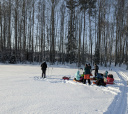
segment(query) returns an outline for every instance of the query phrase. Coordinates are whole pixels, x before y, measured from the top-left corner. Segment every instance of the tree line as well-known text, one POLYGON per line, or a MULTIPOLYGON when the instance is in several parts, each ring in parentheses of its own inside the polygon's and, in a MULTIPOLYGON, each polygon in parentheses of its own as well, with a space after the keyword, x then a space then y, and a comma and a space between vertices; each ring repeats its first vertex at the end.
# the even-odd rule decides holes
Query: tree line
POLYGON ((25 61, 34 62, 40 62, 45 60, 53 64, 57 61, 62 64, 65 64, 65 62, 71 63, 75 63, 79 66, 88 62, 92 64, 95 63, 100 64, 106 66, 114 62, 116 67, 119 63, 120 67, 122 63, 128 63, 128 4, 127 0, 113 0, 111 3, 110 0, 1 0, 0 3, 0 62, 13 62, 11 63, 19 62, 27 62, 25 61))

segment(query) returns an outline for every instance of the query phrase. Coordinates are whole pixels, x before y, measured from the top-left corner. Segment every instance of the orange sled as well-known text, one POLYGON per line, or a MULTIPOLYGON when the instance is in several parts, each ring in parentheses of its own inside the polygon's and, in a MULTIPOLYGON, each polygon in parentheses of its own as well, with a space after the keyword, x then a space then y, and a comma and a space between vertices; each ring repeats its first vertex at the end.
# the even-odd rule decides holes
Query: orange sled
POLYGON ((73 79, 73 81, 82 83, 83 82, 73 79))

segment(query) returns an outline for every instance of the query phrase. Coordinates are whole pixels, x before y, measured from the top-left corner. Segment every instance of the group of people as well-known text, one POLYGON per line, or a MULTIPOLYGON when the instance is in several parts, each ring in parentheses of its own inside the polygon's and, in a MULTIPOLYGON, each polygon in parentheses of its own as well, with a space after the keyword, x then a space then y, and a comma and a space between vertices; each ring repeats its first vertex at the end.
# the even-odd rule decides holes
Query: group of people
MULTIPOLYGON (((99 85, 104 85, 105 86, 107 84, 113 84, 114 80, 113 75, 112 74, 108 75, 108 71, 104 71, 106 72, 104 74, 100 73, 98 73, 99 67, 98 68, 97 64, 95 64, 94 69, 92 69, 90 64, 85 64, 83 75, 82 73, 81 75, 79 69, 75 75, 75 80, 78 81, 83 82, 81 83, 86 84, 86 80, 88 80, 88 84, 91 85, 90 76, 92 76, 92 70, 94 70, 94 76, 96 77, 94 77, 96 80, 96 84, 99 85)), ((41 64, 42 76, 42 78, 46 78, 46 74, 47 64, 45 61, 41 64)), ((82 67, 81 69, 83 70, 82 67)))
MULTIPOLYGON (((80 71, 77 71, 75 79, 79 81, 82 81, 85 85, 87 79, 90 86, 91 82, 90 81, 90 76, 92 75, 91 72, 93 70, 95 70, 94 73, 95 76, 97 76, 98 70, 99 69, 97 65, 95 63, 95 65, 94 69, 92 69, 90 64, 85 64, 83 75, 83 76, 80 75, 80 71)), ((46 78, 46 74, 47 64, 45 60, 41 65, 42 74, 42 78, 46 78)))
POLYGON ((83 76, 78 73, 80 73, 78 70, 75 76, 75 80, 83 82, 83 84, 86 84, 86 80, 88 80, 89 86, 91 84, 90 77, 91 75, 92 77, 92 72, 91 74, 92 70, 96 70, 94 72, 95 78, 97 76, 99 67, 98 68, 97 64, 95 64, 94 69, 92 69, 90 64, 85 64, 83 75, 83 76))

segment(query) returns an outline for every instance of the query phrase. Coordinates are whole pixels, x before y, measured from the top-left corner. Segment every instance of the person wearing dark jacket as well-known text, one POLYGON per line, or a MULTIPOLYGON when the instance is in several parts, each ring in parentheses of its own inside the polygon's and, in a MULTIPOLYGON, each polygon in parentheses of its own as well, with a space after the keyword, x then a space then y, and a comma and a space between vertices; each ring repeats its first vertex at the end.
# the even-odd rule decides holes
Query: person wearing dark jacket
POLYGON ((88 64, 89 69, 91 70, 91 66, 92 65, 88 64))
POLYGON ((83 84, 86 84, 86 78, 88 80, 89 86, 91 84, 90 80, 90 76, 91 74, 89 66, 86 64, 84 70, 84 77, 83 84))
POLYGON ((47 65, 45 61, 41 64, 42 76, 42 78, 46 78, 46 73, 47 65))
POLYGON ((92 69, 90 64, 88 64, 88 66, 90 70, 91 73, 92 71, 92 69))
POLYGON ((98 71, 99 68, 96 63, 94 69, 95 71, 94 72, 96 78, 98 71))

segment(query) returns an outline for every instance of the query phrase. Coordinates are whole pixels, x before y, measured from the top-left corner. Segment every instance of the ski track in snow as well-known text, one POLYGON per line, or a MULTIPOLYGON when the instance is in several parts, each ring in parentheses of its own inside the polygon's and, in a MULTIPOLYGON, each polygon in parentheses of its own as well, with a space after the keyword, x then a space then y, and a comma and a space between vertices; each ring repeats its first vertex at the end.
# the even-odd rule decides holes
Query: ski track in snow
MULTIPOLYGON (((127 103, 128 105, 128 98, 127 100, 128 94, 128 90, 127 81, 125 80, 128 80, 128 78, 123 72, 118 69, 114 71, 116 72, 116 73, 120 79, 120 80, 121 81, 117 82, 117 86, 120 85, 119 88, 121 92, 118 92, 118 93, 115 97, 113 101, 109 107, 108 108, 107 112, 103 113, 106 114, 128 114, 128 108, 127 103)), ((115 90, 114 87, 113 90, 115 90)), ((109 88, 111 88, 110 86, 109 88)))
POLYGON ((36 76, 34 78, 35 81, 46 81, 52 83, 66 83, 67 80, 65 80, 58 78, 49 78, 49 76, 47 76, 47 77, 43 79, 42 77, 36 76))

